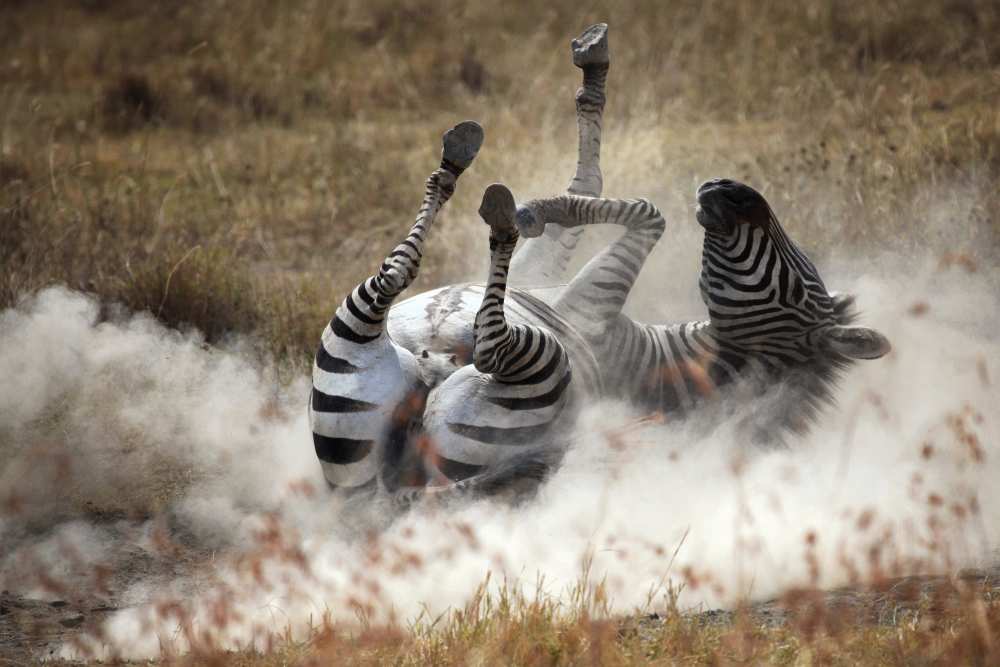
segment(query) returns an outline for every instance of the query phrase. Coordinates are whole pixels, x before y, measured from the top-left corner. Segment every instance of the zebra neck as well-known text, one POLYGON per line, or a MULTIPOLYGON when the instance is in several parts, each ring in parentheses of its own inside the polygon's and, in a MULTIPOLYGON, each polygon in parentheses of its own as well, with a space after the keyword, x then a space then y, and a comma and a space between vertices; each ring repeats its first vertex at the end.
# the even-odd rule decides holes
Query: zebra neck
POLYGON ((644 325, 622 315, 600 350, 606 383, 617 394, 628 398, 635 404, 649 410, 670 413, 687 411, 706 398, 713 396, 721 387, 732 382, 742 372, 748 361, 747 356, 720 339, 709 320, 670 325, 644 325))
POLYGON ((780 409, 764 420, 774 428, 764 429, 773 433, 778 427, 801 433, 814 420, 822 407, 832 401, 832 390, 842 371, 850 362, 847 358, 816 355, 804 359, 796 341, 780 347, 743 343, 721 333, 710 320, 696 321, 673 325, 643 325, 621 315, 612 332, 596 349, 606 388, 610 395, 625 398, 640 409, 676 417, 717 396, 730 384, 745 382, 754 396, 779 383, 788 383, 789 391, 782 393, 780 409))

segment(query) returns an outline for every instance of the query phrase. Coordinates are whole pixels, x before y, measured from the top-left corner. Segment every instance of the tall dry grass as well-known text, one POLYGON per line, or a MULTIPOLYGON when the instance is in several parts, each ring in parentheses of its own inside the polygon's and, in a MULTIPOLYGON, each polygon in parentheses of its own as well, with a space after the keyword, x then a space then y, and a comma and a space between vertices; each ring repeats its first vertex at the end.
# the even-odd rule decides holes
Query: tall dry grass
POLYGON ((579 74, 568 64, 566 40, 590 21, 610 21, 613 56, 605 160, 609 192, 652 196, 665 208, 686 219, 693 185, 708 175, 724 174, 751 181, 776 201, 793 234, 814 248, 942 244, 927 212, 977 190, 948 232, 987 255, 997 248, 997 177, 1000 172, 1000 41, 1000 11, 994 2, 826 2, 730 4, 720 2, 550 3, 544 8, 480 3, 296 2, 141 3, 92 1, 7 2, 0 28, 0 236, 0 305, 7 306, 41 285, 59 281, 137 310, 149 310, 169 325, 198 327, 212 342, 233 333, 254 334, 266 352, 303 364, 336 300, 373 266, 412 217, 442 131, 464 117, 479 119, 487 129, 487 144, 446 213, 416 289, 467 277, 475 267, 481 232, 472 214, 485 183, 502 179, 520 196, 557 191, 568 181, 575 143, 571 98, 579 74))

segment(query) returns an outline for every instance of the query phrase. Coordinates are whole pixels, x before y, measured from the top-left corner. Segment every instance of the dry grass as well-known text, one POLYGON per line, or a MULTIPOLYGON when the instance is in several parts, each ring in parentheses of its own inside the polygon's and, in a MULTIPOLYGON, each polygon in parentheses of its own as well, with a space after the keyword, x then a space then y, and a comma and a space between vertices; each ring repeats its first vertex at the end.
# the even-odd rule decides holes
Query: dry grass
POLYGON ((791 229, 814 248, 862 246, 885 240, 914 247, 936 240, 928 217, 941 200, 980 191, 953 223, 955 240, 991 253, 997 247, 996 184, 1000 168, 1000 44, 1000 11, 992 2, 855 2, 731 7, 718 2, 551 4, 544 10, 444 2, 429 8, 386 2, 211 3, 67 2, 8 2, 0 37, 0 88, 6 101, 0 121, 0 305, 8 305, 37 287, 58 281, 155 314, 171 326, 194 325, 212 342, 232 333, 253 333, 265 352, 303 364, 339 296, 368 272, 413 214, 441 132, 460 118, 477 118, 487 127, 487 145, 446 215, 418 288, 466 277, 479 264, 461 249, 482 235, 471 213, 486 182, 502 179, 523 196, 555 191, 569 179, 574 139, 571 99, 578 74, 567 64, 566 41, 580 27, 599 18, 611 21, 614 54, 606 157, 608 190, 621 194, 649 194, 686 219, 692 185, 718 172, 749 180, 777 199, 791 229))
MULTIPOLYGON (((731 4, 718 1, 552 2, 533 8, 494 3, 299 0, 293 3, 24 0, 4 3, 0 35, 0 309, 47 284, 62 282, 133 310, 148 310, 169 326, 198 328, 210 343, 249 335, 262 353, 300 369, 307 364, 319 333, 339 298, 373 267, 414 214, 443 130, 464 118, 478 119, 487 130, 487 144, 443 217, 417 289, 467 277, 480 263, 465 248, 482 246, 482 228, 472 215, 485 184, 502 179, 520 196, 551 193, 568 183, 575 139, 571 101, 578 75, 568 64, 566 42, 581 27, 601 19, 611 23, 613 59, 607 120, 606 181, 612 194, 653 196, 663 209, 685 217, 694 184, 721 173, 753 182, 772 198, 793 235, 818 249, 939 248, 993 264, 1000 240, 1000 6, 988 0, 927 3, 914 0, 731 4)), ((655 628, 633 629, 600 615, 600 600, 581 599, 577 608, 481 596, 446 620, 349 636, 328 630, 266 656, 226 655, 227 663, 274 664, 344 660, 361 663, 446 664, 836 663, 988 663, 996 661, 1000 606, 963 592, 946 612, 891 627, 826 624, 769 628, 744 618, 720 627, 672 611, 655 628)))
MULTIPOLYGON (((920 665, 995 664, 1000 656, 1000 599, 996 580, 889 580, 873 586, 867 607, 835 605, 816 590, 791 591, 768 609, 745 607, 730 614, 681 612, 675 604, 676 590, 666 611, 624 619, 612 617, 602 587, 580 586, 562 603, 538 590, 532 597, 505 589, 490 594, 487 581, 464 607, 438 617, 423 616, 406 625, 376 626, 362 622, 346 627, 321 620, 304 640, 274 638, 269 650, 221 651, 192 631, 193 652, 178 661, 184 664, 251 665, 255 666, 348 664, 369 665, 635 665, 658 664, 721 665, 733 664, 819 665, 920 665), (877 622, 858 621, 866 614, 881 614, 877 622)), ((163 609, 164 614, 176 613, 177 608, 163 609)))
MULTIPOLYGON (((829 665, 884 664, 988 664, 996 659, 995 638, 1000 626, 1000 608, 995 601, 982 602, 968 593, 959 596, 954 588, 944 614, 928 612, 926 607, 898 626, 872 626, 861 628, 845 621, 845 616, 818 604, 781 625, 761 623, 750 610, 739 611, 730 623, 715 623, 710 617, 680 613, 675 607, 662 614, 624 622, 611 621, 600 609, 600 599, 579 599, 568 609, 549 601, 530 602, 516 596, 479 594, 464 608, 445 618, 416 624, 410 631, 370 629, 346 635, 330 628, 318 631, 312 639, 265 657, 250 654, 225 656, 226 664, 327 664, 347 660, 352 664, 435 665, 494 664, 539 665, 732 664, 829 665)), ((201 659, 217 659, 221 656, 203 655, 201 659)))

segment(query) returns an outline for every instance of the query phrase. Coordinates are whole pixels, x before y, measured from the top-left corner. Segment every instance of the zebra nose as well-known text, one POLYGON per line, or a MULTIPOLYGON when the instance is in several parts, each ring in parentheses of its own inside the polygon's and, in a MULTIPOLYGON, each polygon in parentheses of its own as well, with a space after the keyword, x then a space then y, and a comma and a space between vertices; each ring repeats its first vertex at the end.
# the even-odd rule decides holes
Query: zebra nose
POLYGON ((705 181, 696 191, 700 194, 708 190, 720 187, 726 187, 735 184, 732 180, 724 178, 716 178, 705 181))

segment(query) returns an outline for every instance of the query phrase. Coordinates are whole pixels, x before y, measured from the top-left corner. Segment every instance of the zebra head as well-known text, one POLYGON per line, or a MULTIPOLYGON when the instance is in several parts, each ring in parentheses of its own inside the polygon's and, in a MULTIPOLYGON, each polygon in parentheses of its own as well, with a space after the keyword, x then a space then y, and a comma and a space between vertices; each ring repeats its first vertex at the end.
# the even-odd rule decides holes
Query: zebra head
POLYGON ((857 316, 853 297, 829 292, 809 258, 785 233, 768 203, 760 193, 745 184, 725 179, 716 179, 702 183, 697 192, 698 208, 695 217, 705 230, 700 287, 716 335, 731 345, 773 356, 791 364, 811 361, 822 355, 842 360, 879 358, 889 352, 890 344, 882 334, 866 327, 848 326, 857 316))

